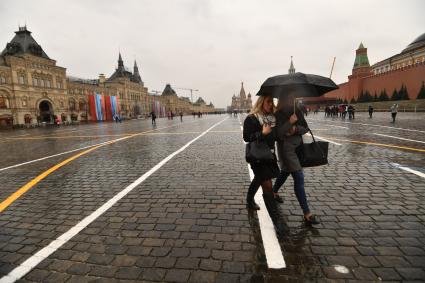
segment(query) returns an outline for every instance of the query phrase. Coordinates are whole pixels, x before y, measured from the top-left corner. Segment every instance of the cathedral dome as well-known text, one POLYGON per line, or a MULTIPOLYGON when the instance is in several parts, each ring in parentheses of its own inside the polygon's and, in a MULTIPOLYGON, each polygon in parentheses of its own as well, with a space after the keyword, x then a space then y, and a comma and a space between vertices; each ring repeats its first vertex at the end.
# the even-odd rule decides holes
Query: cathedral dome
POLYGON ((407 52, 412 51, 420 47, 421 47, 425 46, 425 33, 424 33, 418 37, 405 48, 402 52, 403 53, 407 52))

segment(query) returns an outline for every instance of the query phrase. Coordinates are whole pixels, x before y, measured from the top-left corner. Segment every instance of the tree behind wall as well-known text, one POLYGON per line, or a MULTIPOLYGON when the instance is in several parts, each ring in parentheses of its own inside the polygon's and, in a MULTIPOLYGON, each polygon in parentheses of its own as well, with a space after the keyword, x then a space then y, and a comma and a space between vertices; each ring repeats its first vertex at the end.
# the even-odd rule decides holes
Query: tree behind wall
POLYGON ((384 91, 381 91, 379 98, 379 101, 388 101, 389 99, 389 98, 386 92, 386 89, 382 90, 384 91))
POLYGON ((425 99, 425 85, 424 81, 422 81, 422 85, 417 97, 417 99, 425 99))
POLYGON ((399 98, 399 94, 397 90, 395 88, 392 94, 391 99, 393 101, 400 100, 399 98))
POLYGON ((402 84, 401 88, 399 92, 399 100, 409 100, 408 92, 407 89, 406 85, 402 84))

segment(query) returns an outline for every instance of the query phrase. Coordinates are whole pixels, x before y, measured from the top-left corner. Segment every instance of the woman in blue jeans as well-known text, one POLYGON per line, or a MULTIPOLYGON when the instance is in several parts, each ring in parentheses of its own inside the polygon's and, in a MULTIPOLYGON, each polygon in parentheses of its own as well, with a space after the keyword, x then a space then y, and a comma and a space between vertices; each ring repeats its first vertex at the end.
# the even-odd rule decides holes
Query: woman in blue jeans
POLYGON ((310 212, 304 188, 304 176, 303 171, 296 153, 296 149, 302 142, 302 135, 308 132, 308 126, 301 111, 297 107, 294 114, 294 98, 291 94, 283 98, 279 99, 275 114, 277 120, 276 124, 278 140, 278 144, 277 148, 278 152, 280 167, 281 170, 273 187, 274 198, 278 202, 282 203, 284 201, 279 197, 278 192, 279 188, 284 184, 288 176, 292 175, 294 182, 294 191, 298 201, 303 211, 305 223, 310 225, 319 223, 315 216, 310 212))

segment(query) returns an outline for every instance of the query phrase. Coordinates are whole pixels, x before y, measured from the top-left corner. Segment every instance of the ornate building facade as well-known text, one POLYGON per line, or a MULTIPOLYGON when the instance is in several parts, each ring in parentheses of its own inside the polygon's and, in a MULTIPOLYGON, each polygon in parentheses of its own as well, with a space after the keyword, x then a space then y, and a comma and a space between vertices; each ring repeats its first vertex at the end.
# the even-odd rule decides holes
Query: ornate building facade
POLYGON ((348 76, 348 81, 339 85, 339 89, 325 94, 325 97, 334 98, 350 101, 354 98, 357 100, 361 93, 368 92, 373 95, 378 95, 384 91, 389 94, 394 90, 399 90, 403 84, 406 88, 410 99, 416 99, 422 85, 425 80, 425 33, 417 38, 398 54, 397 54, 370 66, 366 48, 361 43, 356 52, 356 56, 351 75, 348 76))
POLYGON ((241 84, 241 89, 239 95, 240 96, 233 95, 231 104, 228 108, 228 112, 238 111, 242 112, 246 112, 250 110, 251 110, 252 106, 251 94, 246 95, 243 84, 243 81, 241 84))
POLYGON ((167 95, 161 96, 149 95, 142 79, 136 61, 134 65, 132 72, 125 66, 120 53, 118 60, 118 66, 109 78, 102 74, 96 79, 84 79, 66 76, 66 68, 57 65, 55 60, 50 58, 32 36, 26 26, 19 28, 12 40, 0 54, 0 127, 6 127, 14 125, 28 125, 40 123, 52 123, 58 118, 63 122, 92 120, 88 101, 90 95, 97 94, 108 96, 117 96, 119 103, 119 115, 129 119, 141 115, 146 115, 156 108, 159 104, 166 108, 171 109, 175 112, 179 111, 190 113, 196 108, 203 112, 214 112, 214 107, 201 108, 191 104, 188 99, 176 97, 170 100, 167 95))
POLYGON ((207 105, 203 99, 200 96, 193 105, 188 97, 178 97, 177 94, 170 84, 166 84, 166 85, 160 97, 159 98, 163 105, 165 105, 165 109, 166 113, 173 112, 171 113, 178 114, 181 112, 186 114, 194 112, 208 113, 217 112, 212 103, 207 105))

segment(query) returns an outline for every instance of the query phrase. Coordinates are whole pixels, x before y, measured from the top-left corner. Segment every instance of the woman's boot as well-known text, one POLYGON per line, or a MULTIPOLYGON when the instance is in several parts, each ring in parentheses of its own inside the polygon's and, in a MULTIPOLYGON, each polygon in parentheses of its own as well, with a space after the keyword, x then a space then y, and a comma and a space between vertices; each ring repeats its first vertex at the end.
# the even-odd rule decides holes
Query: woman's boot
POLYGON ((259 210, 261 208, 255 203, 254 198, 255 195, 258 190, 259 186, 255 182, 251 182, 251 183, 248 190, 247 197, 247 202, 246 207, 249 209, 255 210, 259 210))
POLYGON ((284 227, 282 223, 281 222, 279 209, 276 202, 274 198, 273 192, 264 192, 263 195, 264 200, 267 210, 274 225, 276 232, 279 236, 283 236, 284 234, 284 227))

